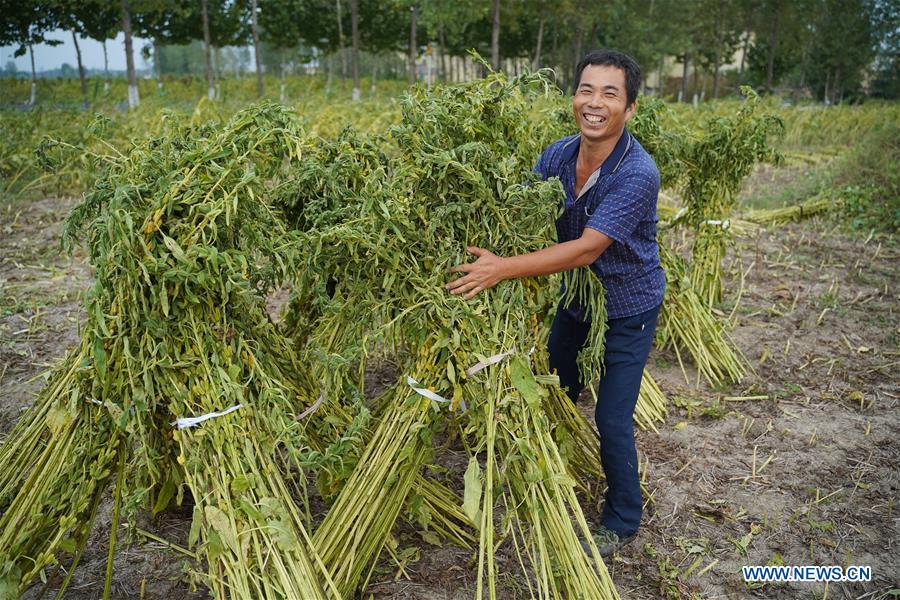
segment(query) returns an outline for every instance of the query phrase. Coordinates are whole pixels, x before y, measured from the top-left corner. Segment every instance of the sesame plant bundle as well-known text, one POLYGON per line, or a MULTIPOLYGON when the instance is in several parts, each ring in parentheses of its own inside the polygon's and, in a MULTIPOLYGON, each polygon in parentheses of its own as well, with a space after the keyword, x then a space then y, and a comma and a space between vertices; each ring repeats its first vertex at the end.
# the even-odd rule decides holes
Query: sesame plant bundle
MULTIPOLYGON (((183 127, 171 121, 162 135, 135 146, 131 152, 108 164, 96 185, 69 219, 68 233, 84 232, 97 279, 90 295, 82 345, 56 373, 22 428, 14 430, 0 450, 25 467, 27 485, 10 490, 9 482, 22 476, 1 471, 0 487, 13 498, 2 514, 4 536, 0 553, 8 581, 22 590, 38 570, 79 554, 86 538, 82 524, 90 519, 112 470, 116 473, 111 559, 120 510, 129 516, 138 506, 160 511, 190 492, 194 505, 190 544, 199 544, 207 560, 206 583, 216 597, 321 598, 339 596, 326 569, 317 557, 284 475, 300 464, 302 436, 297 435, 297 414, 307 399, 296 397, 297 379, 303 371, 286 339, 280 335, 265 311, 265 293, 290 273, 296 261, 296 237, 264 198, 302 156, 303 143, 296 119, 272 104, 263 104, 239 113, 224 127, 183 127), (26 502, 25 494, 43 502, 26 502), (74 498, 72 490, 87 490, 74 498)), ((106 596, 112 573, 108 567, 106 596)))
MULTIPOLYGON (((348 170, 335 180, 310 171, 325 193, 309 199, 307 185, 282 198, 305 238, 307 268, 301 269, 288 320, 308 355, 335 359, 329 377, 354 380, 369 357, 382 352, 398 364, 400 377, 372 410, 377 423, 359 460, 314 536, 315 545, 343 594, 353 591, 386 542, 403 500, 414 493, 424 465, 434 459, 436 434, 458 435, 471 454, 464 505, 469 521, 479 529, 480 585, 494 595, 496 575, 493 557, 497 527, 493 508, 505 503, 509 508, 502 532, 512 526, 530 567, 536 592, 546 596, 558 591, 586 597, 610 598, 616 595, 599 555, 585 555, 579 540, 590 537, 576 494, 600 473, 596 435, 549 375, 544 347, 528 356, 543 336, 540 325, 557 292, 541 280, 515 280, 467 302, 444 291, 448 268, 463 261, 466 245, 486 247, 505 255, 541 249, 555 240, 553 219, 561 193, 557 182, 537 182, 531 170, 534 158, 555 132, 539 135, 543 103, 552 93, 544 76, 531 74, 510 80, 493 73, 484 80, 428 93, 416 92, 403 100, 401 121, 380 144, 387 160, 378 160, 374 146, 348 140, 337 162, 348 170)), ((599 316, 582 364, 597 372, 602 358, 603 312, 600 282, 586 270, 571 276, 566 289, 599 316)))
POLYGON ((683 197, 686 210, 683 222, 693 229, 695 236, 690 267, 690 282, 705 304, 711 306, 720 301, 723 293, 722 264, 730 239, 729 225, 737 194, 744 179, 759 161, 777 161, 780 157, 771 145, 771 138, 783 130, 782 120, 766 110, 757 94, 747 87, 741 87, 746 99, 736 114, 711 118, 700 125, 692 140, 685 145, 682 162, 685 166, 683 197))
POLYGON ((842 199, 833 197, 833 193, 821 193, 798 204, 772 209, 760 209, 745 213, 743 217, 746 221, 760 225, 781 225, 812 217, 816 215, 839 209, 843 203, 842 199))
POLYGON ((660 347, 668 347, 674 350, 686 380, 688 379, 682 355, 686 354, 691 357, 696 368, 698 378, 702 376, 713 386, 740 381, 744 376, 748 368, 746 360, 731 338, 726 320, 716 316, 691 283, 688 265, 669 245, 665 239, 660 242, 660 259, 666 274, 667 288, 656 339, 660 347))

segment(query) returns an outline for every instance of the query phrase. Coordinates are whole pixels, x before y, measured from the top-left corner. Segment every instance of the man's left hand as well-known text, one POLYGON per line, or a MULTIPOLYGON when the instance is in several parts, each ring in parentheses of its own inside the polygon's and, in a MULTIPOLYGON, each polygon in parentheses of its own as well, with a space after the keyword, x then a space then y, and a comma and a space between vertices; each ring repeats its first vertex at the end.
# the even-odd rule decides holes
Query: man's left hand
POLYGON ((464 294, 464 299, 469 300, 482 291, 492 287, 504 279, 503 258, 496 255, 487 250, 472 246, 466 250, 478 258, 475 262, 458 265, 450 269, 451 272, 459 272, 467 274, 448 283, 445 287, 454 294, 464 294))

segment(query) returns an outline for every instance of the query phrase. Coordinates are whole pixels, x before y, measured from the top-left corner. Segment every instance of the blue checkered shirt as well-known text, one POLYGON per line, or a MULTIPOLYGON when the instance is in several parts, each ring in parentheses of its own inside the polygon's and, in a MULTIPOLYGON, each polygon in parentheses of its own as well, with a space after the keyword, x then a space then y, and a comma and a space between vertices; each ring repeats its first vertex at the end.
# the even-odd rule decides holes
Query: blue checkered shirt
MULTIPOLYGON (((554 142, 544 150, 534 170, 544 178, 558 177, 565 191, 563 214, 556 221, 558 241, 563 242, 579 238, 586 226, 612 238, 613 242, 590 267, 606 288, 606 309, 610 319, 637 315, 660 305, 665 291, 665 275, 660 264, 657 238, 657 202, 660 183, 658 170, 653 160, 632 135, 625 129, 611 154, 586 182, 579 197, 575 193, 576 160, 580 143, 580 135, 576 134, 554 142)), ((583 316, 583 311, 575 306, 573 313, 583 316)))

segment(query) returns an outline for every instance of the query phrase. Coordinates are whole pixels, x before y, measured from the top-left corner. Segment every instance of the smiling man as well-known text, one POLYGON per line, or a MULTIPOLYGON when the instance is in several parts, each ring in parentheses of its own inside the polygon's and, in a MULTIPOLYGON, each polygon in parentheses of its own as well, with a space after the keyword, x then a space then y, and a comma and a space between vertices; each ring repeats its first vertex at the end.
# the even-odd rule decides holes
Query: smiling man
MULTIPOLYGON (((593 535, 603 556, 608 556, 633 538, 640 524, 642 504, 632 419, 665 288, 665 276, 660 264, 656 234, 659 173, 653 160, 624 127, 633 114, 641 77, 640 67, 631 57, 618 51, 604 50, 588 53, 577 65, 572 109, 580 133, 558 140, 543 151, 535 169, 544 179, 559 178, 565 191, 564 211, 557 220, 558 244, 520 256, 501 257, 478 247, 468 249, 478 260, 451 269, 465 274, 447 284, 448 290, 469 299, 503 280, 552 274, 588 265, 605 287, 608 328, 605 342, 604 371, 600 379, 595 417, 601 440, 601 459, 608 486, 600 522, 593 535)), ((549 338, 550 367, 556 370, 569 397, 575 402, 584 386, 575 361, 588 336, 590 317, 581 306, 558 307, 549 338)))

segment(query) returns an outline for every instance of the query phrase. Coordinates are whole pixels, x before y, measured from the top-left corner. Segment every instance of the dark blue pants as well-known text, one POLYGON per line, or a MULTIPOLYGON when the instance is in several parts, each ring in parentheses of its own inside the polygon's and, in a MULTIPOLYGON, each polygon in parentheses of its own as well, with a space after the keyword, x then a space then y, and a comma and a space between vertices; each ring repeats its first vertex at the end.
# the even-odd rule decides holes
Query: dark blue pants
MULTIPOLYGON (((632 419, 640 388, 643 371, 654 339, 659 307, 634 316, 609 320, 605 343, 604 368, 598 386, 595 418, 600 438, 601 461, 608 485, 600 523, 622 537, 630 536, 638 530, 642 513, 642 498, 639 481, 637 456, 632 419)), ((565 388, 570 399, 575 402, 584 386, 580 378, 576 360, 579 351, 586 341, 590 325, 560 306, 554 319, 549 339, 549 354, 550 368, 558 373, 561 386, 565 388)))

